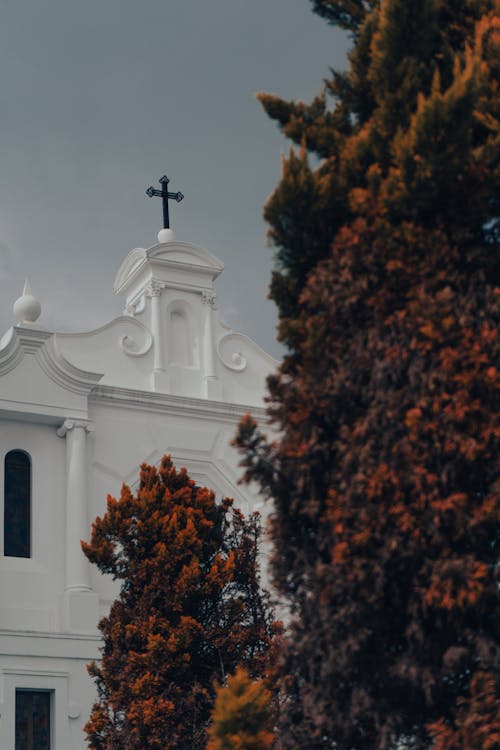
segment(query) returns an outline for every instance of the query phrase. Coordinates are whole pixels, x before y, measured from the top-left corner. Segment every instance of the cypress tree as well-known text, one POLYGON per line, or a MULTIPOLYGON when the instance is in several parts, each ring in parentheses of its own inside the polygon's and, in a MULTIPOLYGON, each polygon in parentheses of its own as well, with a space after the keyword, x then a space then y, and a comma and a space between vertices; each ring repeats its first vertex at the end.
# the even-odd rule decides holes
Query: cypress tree
POLYGON ((454 750, 492 750, 499 747, 500 633, 500 349, 498 339, 500 316, 500 5, 498 0, 313 0, 314 12, 349 31, 353 44, 346 73, 333 72, 322 91, 309 105, 260 94, 264 108, 297 147, 284 162, 282 179, 264 210, 278 259, 270 290, 279 310, 279 337, 289 350, 277 375, 269 380, 269 412, 281 437, 268 444, 249 417, 242 422, 238 437, 249 479, 257 480, 273 500, 274 582, 291 609, 288 633, 275 676, 282 691, 280 737, 285 750, 387 750, 395 748, 454 750))

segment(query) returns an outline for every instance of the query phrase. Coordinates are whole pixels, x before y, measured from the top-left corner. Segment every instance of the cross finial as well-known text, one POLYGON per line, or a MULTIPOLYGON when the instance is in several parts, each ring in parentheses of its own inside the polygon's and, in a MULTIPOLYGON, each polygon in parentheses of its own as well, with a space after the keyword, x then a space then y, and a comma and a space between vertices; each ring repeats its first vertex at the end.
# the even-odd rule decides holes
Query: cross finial
POLYGON ((168 191, 169 178, 165 175, 160 178, 161 190, 156 189, 151 186, 147 189, 146 194, 150 197, 156 196, 162 198, 163 210, 163 224, 164 228, 170 228, 168 200, 170 199, 174 199, 178 202, 183 201, 184 195, 180 192, 173 193, 168 191))

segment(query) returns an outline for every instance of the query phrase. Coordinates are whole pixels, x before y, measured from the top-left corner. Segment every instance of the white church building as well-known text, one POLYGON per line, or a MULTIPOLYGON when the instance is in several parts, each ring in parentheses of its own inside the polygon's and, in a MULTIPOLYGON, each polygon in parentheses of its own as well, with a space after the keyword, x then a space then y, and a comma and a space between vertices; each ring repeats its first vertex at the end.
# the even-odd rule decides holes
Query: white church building
POLYGON ((251 488, 239 484, 239 456, 229 444, 241 415, 249 411, 264 425, 263 397, 266 377, 277 363, 246 336, 231 330, 219 319, 214 284, 224 265, 207 250, 176 240, 170 229, 163 229, 153 248, 131 250, 115 276, 114 293, 124 298, 124 313, 99 329, 81 333, 58 333, 44 329, 41 307, 26 283, 23 295, 13 304, 17 323, 0 338, 0 512, 2 520, 0 539, 0 750, 83 750, 86 746, 83 729, 96 694, 85 665, 99 657, 100 638, 96 626, 117 592, 115 585, 88 563, 80 549, 80 540, 89 538, 91 520, 104 513, 107 494, 119 495, 121 482, 136 483, 141 462, 158 463, 163 453, 170 453, 177 467, 186 466, 193 479, 214 489, 218 496, 231 496, 244 511, 261 508, 261 501, 251 488))

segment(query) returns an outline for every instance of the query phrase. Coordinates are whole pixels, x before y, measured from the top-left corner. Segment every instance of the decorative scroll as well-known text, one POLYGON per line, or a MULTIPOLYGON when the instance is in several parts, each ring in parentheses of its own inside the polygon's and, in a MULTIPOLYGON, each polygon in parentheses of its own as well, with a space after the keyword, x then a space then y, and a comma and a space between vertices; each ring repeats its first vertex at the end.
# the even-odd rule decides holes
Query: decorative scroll
POLYGON ((219 341, 217 347, 217 352, 220 359, 224 366, 233 371, 241 372, 246 369, 248 363, 246 358, 242 352, 237 347, 242 345, 241 336, 235 333, 231 333, 222 337, 219 341))
POLYGON ((141 313, 144 311, 146 304, 146 298, 143 293, 139 298, 139 299, 132 303, 128 304, 125 308, 124 315, 132 317, 141 313))
POLYGON ((123 335, 120 340, 120 347, 127 356, 134 357, 141 357, 147 354, 151 348, 153 342, 153 338, 149 330, 143 325, 134 319, 129 319, 128 323, 134 325, 138 330, 139 341, 135 336, 128 334, 123 335))

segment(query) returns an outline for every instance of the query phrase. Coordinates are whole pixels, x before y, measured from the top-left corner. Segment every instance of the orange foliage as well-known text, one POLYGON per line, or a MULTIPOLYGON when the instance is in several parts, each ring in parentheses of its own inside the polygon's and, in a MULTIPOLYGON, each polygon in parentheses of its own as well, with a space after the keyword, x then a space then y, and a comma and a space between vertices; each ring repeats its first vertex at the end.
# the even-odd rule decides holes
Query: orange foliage
POLYGON ((196 486, 184 469, 177 473, 169 457, 163 457, 159 470, 145 464, 141 469, 140 485, 136 496, 124 485, 119 501, 109 496, 106 514, 94 522, 90 544, 81 543, 85 554, 100 570, 122 581, 121 594, 99 626, 104 639, 102 661, 89 665, 89 672, 96 681, 99 696, 85 729, 92 750, 111 750, 118 747, 134 750, 202 750, 214 695, 214 679, 221 680, 241 662, 258 676, 273 632, 266 596, 260 592, 257 564, 259 525, 257 515, 245 520, 242 514, 232 508, 230 499, 218 503, 210 490, 196 486))
POLYGON ((500 717, 499 704, 495 689, 495 681, 492 674, 479 671, 471 678, 469 695, 458 699, 459 711, 453 724, 441 718, 429 724, 429 731, 434 740, 433 750, 500 750, 500 717))
POLYGON ((233 676, 228 677, 227 685, 218 687, 212 717, 212 723, 209 729, 209 741, 205 750, 270 750, 274 745, 275 736, 271 727, 271 695, 261 681, 252 680, 247 671, 239 667, 233 676))

